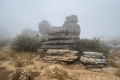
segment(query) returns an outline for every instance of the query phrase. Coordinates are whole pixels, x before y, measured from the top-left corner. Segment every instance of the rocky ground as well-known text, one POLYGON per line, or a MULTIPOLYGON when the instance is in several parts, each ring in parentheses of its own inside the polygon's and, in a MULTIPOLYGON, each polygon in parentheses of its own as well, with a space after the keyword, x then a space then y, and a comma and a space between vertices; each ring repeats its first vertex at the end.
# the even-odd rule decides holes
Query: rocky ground
MULTIPOLYGON (((87 68, 87 69, 78 61, 74 62, 76 63, 71 63, 67 64, 63 63, 51 62, 45 61, 41 59, 39 54, 35 53, 27 53, 23 52, 16 54, 16 52, 12 51, 9 47, 9 46, 5 47, 4 46, 1 50, 0 48, 0 79, 3 80, 22 80, 27 80, 23 77, 25 76, 24 74, 25 74, 29 76, 26 78, 30 78, 28 80, 120 80, 119 76, 116 76, 116 72, 120 69, 119 68, 115 68, 111 66, 107 66, 106 68, 87 68), (22 79, 18 78, 20 77, 24 79, 22 79), (23 71, 25 73, 23 74, 22 73, 23 71), (28 72, 28 73, 26 72, 27 70, 28 72)), ((119 65, 119 56, 112 58, 112 60, 117 58, 118 63, 119 65)), ((111 54, 115 53, 113 52, 115 51, 111 51, 111 54)))

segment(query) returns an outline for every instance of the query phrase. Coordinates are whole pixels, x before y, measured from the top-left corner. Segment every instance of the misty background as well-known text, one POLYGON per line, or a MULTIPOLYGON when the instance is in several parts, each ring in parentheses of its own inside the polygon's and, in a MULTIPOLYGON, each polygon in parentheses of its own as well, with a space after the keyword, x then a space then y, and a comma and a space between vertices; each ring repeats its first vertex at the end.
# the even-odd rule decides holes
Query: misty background
POLYGON ((91 38, 95 36, 102 36, 105 40, 112 39, 120 39, 120 0, 0 0, 0 39, 10 37, 10 38, 16 36, 16 35, 21 33, 24 29, 29 29, 38 31, 38 25, 42 20, 46 20, 53 26, 62 26, 65 20, 65 17, 71 15, 77 15, 78 17, 79 22, 77 23, 79 24, 81 28, 81 32, 80 37, 83 38, 91 38))

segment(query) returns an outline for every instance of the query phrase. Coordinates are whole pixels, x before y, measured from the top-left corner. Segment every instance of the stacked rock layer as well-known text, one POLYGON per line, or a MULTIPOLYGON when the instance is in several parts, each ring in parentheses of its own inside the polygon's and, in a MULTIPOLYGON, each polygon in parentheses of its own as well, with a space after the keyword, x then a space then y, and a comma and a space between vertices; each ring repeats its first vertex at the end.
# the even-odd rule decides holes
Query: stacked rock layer
POLYGON ((106 60, 105 55, 104 57, 102 53, 94 52, 83 52, 83 54, 80 59, 80 61, 88 67, 105 67, 106 63, 106 60))
POLYGON ((60 27, 56 27, 58 28, 50 28, 48 32, 49 32, 48 35, 48 41, 44 42, 42 46, 41 47, 41 48, 46 49, 69 49, 74 50, 72 49, 77 49, 78 46, 79 36, 75 35, 70 35, 66 32, 68 32, 66 28, 60 27))
POLYGON ((48 38, 47 36, 48 40, 42 44, 41 49, 47 49, 47 50, 46 54, 47 52, 45 59, 53 60, 58 61, 75 61, 77 58, 78 51, 76 51, 78 47, 79 38, 80 32, 80 26, 77 24, 78 20, 76 15, 70 15, 72 16, 68 16, 67 15, 66 20, 63 25, 62 27, 58 27, 50 28, 47 30, 48 38), (61 53, 62 51, 63 55, 60 55, 59 52, 61 53), (54 53, 57 55, 52 55, 50 54, 54 53), (73 53, 76 52, 75 54, 73 53), (63 58, 64 56, 64 60, 63 58), (49 53, 50 52, 52 53, 49 53))

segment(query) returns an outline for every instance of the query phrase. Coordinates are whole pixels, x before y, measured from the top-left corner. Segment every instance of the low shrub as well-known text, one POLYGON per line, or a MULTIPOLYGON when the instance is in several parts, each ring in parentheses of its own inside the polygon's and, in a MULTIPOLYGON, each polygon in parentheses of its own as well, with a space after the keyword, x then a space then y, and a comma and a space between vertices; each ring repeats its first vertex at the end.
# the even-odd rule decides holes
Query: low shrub
POLYGON ((88 39, 84 38, 86 39, 81 39, 79 42, 79 46, 80 44, 79 49, 81 52, 86 51, 100 52, 103 53, 107 58, 108 49, 106 45, 104 44, 105 43, 100 40, 102 38, 98 37, 95 37, 91 39, 88 39))
POLYGON ((19 34, 21 35, 16 35, 18 36, 14 39, 13 40, 11 44, 12 49, 16 51, 27 51, 31 52, 35 51, 40 48, 41 44, 43 41, 43 40, 38 38, 40 37, 36 35, 37 36, 31 37, 27 35, 19 34))

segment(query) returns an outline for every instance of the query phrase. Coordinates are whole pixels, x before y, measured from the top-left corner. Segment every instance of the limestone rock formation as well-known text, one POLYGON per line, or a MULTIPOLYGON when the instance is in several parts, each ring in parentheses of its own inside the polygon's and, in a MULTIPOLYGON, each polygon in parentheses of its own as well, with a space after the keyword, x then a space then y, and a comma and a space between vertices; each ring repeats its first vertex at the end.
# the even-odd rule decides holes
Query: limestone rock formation
POLYGON ((80 59, 80 63, 81 62, 87 66, 88 67, 104 67, 106 64, 106 60, 105 55, 104 57, 102 53, 94 52, 83 52, 83 54, 80 59))
POLYGON ((80 33, 80 26, 77 24, 78 20, 77 18, 79 18, 75 15, 70 15, 72 16, 68 16, 67 15, 66 20, 63 25, 62 27, 63 27, 67 28, 68 32, 68 34, 73 34, 71 35, 75 34, 73 35, 78 35, 79 37, 80 33))
POLYGON ((51 26, 48 21, 44 20, 43 21, 39 23, 39 31, 41 35, 43 35, 47 34, 47 31, 51 26))
POLYGON ((49 28, 45 31, 47 31, 46 33, 48 37, 46 38, 48 38, 47 41, 42 44, 41 49, 47 49, 46 55, 44 59, 45 60, 51 60, 62 61, 66 62, 64 61, 75 61, 77 58, 77 54, 76 56, 72 54, 74 53, 73 52, 76 51, 79 45, 78 43, 79 41, 80 30, 80 26, 77 24, 78 20, 77 18, 79 18, 75 15, 70 15, 72 16, 68 16, 67 15, 66 20, 63 25, 62 27, 55 27, 49 28), (55 51, 56 55, 57 53, 58 55, 53 56, 54 55, 49 56, 51 55, 48 55, 51 50, 51 53, 55 53, 53 52, 55 51), (64 55, 59 55, 60 54, 57 52, 61 52, 61 50, 63 54, 64 52, 64 55), (68 51, 67 53, 65 49, 69 50, 68 51), (54 49, 56 50, 52 50, 54 49), (74 51, 72 52, 70 51, 74 51))
POLYGON ((42 59, 49 61, 53 61, 66 62, 72 62, 76 60, 78 53, 78 51, 71 51, 67 49, 47 49, 49 50, 45 53, 48 54, 42 59))

